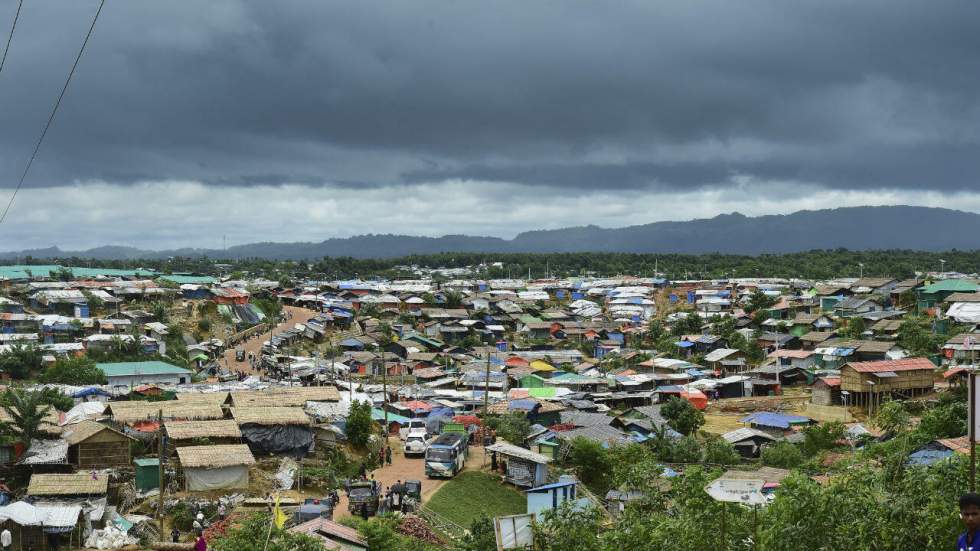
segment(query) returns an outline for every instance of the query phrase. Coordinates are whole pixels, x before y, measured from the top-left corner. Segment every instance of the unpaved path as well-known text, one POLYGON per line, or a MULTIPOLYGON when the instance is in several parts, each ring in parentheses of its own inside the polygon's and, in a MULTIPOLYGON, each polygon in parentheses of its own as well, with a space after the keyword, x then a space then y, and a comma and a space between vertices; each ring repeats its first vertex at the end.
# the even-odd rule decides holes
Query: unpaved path
MULTIPOLYGON (((262 370, 252 370, 248 362, 248 354, 252 353, 258 359, 261 355, 262 344, 270 339, 270 332, 266 332, 255 335, 237 346, 245 348, 245 361, 239 362, 235 359, 236 348, 230 348, 224 352, 221 365, 227 369, 234 371, 243 371, 247 373, 260 375, 262 370)), ((318 312, 304 308, 292 306, 283 306, 283 313, 288 312, 290 317, 275 328, 276 333, 291 329, 298 323, 303 323, 315 316, 318 312)))
MULTIPOLYGON (((388 487, 399 481, 418 480, 422 481, 422 503, 426 503, 448 479, 430 479, 426 477, 424 470, 424 459, 418 456, 406 457, 402 452, 402 443, 394 436, 389 443, 393 449, 392 460, 392 465, 372 471, 375 480, 379 482, 386 492, 388 487)), ((484 462, 484 452, 482 446, 470 446, 466 465, 464 470, 477 470, 481 468, 484 462)), ((334 519, 350 516, 347 510, 348 502, 346 495, 340 490, 340 502, 334 511, 334 519)))

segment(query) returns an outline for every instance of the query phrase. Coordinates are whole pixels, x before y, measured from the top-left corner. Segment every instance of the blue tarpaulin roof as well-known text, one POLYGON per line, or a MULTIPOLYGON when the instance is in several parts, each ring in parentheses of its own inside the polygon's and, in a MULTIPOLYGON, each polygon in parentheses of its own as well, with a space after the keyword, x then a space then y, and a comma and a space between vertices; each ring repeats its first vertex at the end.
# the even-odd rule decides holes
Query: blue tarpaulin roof
POLYGON ((791 425, 795 424, 808 423, 811 421, 808 417, 770 412, 755 412, 741 419, 740 422, 782 429, 789 429, 791 425))
POLYGON ((577 481, 563 481, 544 485, 526 490, 526 492, 537 492, 542 491, 569 486, 577 485, 577 481))
POLYGON ((686 374, 687 374, 693 377, 703 377, 707 374, 706 373, 697 369, 690 369, 686 370, 686 374))
POLYGON ((528 400, 522 399, 520 400, 513 400, 509 402, 508 409, 511 410, 516 410, 531 411, 539 406, 538 402, 534 400, 528 400))
POLYGON ((955 453, 950 450, 921 450, 911 454, 906 462, 910 465, 928 466, 950 457, 955 453))
POLYGON ((429 412, 429 417, 438 417, 442 416, 451 417, 455 415, 454 411, 450 408, 446 407, 437 407, 439 408, 434 408, 429 412))
POLYGON ((70 396, 73 398, 80 398, 95 395, 110 396, 110 394, 105 391, 94 387, 90 387, 77 391, 70 396))
POLYGON ((689 341, 678 341, 674 343, 676 347, 686 348, 694 346, 694 343, 689 341))

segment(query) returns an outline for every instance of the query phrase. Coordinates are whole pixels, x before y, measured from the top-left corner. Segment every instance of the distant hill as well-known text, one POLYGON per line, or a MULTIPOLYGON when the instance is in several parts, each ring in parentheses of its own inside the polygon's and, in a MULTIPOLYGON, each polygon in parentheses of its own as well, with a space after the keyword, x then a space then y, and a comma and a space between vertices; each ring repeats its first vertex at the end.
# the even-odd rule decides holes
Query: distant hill
POLYGON ((328 256, 348 256, 360 258, 386 258, 453 251, 519 253, 563 252, 699 253, 720 252, 735 254, 783 253, 819 249, 847 248, 852 250, 903 249, 930 251, 957 249, 969 250, 980 249, 980 215, 948 209, 906 206, 873 206, 796 212, 791 214, 748 217, 738 213, 680 222, 662 222, 612 229, 589 226, 524 232, 509 240, 493 237, 454 235, 431 237, 374 234, 312 242, 277 243, 263 242, 230 247, 225 251, 214 249, 184 249, 153 251, 117 246, 105 246, 83 251, 62 251, 56 247, 5 253, 0 253, 0 259, 10 260, 28 255, 38 258, 77 257, 101 259, 128 259, 202 255, 227 258, 310 259, 328 256))

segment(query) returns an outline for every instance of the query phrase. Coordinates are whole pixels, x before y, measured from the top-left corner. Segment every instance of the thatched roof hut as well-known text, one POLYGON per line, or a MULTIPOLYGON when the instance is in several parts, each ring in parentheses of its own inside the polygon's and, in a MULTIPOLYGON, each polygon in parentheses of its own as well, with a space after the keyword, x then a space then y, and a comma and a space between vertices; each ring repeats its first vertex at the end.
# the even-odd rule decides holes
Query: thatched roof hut
POLYGON ((61 496, 94 496, 105 495, 108 490, 108 477, 103 475, 86 473, 76 473, 72 474, 32 474, 26 495, 34 497, 61 496))
POLYGON ((184 476, 186 490, 191 491, 206 491, 224 489, 243 489, 248 487, 249 478, 248 467, 256 462, 248 446, 243 444, 225 445, 191 446, 178 448, 177 453, 184 476))
POLYGON ((237 422, 231 419, 223 419, 221 420, 191 421, 166 421, 163 426, 168 438, 168 453, 172 453, 177 448, 207 444, 242 444, 242 434, 237 422))
POLYGON ((182 419, 197 420, 221 419, 225 416, 222 408, 216 404, 194 403, 190 404, 177 400, 150 402, 140 401, 118 402, 110 402, 107 406, 105 412, 115 422, 122 424, 131 424, 146 421, 156 421, 159 413, 162 410, 164 420, 182 419))

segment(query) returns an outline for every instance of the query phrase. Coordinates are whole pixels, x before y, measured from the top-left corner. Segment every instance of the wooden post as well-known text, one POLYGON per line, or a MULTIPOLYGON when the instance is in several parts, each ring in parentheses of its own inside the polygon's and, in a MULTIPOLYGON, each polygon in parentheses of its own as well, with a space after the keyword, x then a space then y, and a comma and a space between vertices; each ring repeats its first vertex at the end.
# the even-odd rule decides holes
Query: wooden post
POLYGON ((726 521, 727 502, 722 502, 721 523, 721 545, 720 550, 725 551, 727 548, 726 521))
POLYGON ((976 491, 976 436, 975 432, 976 414, 976 373, 970 372, 968 376, 969 406, 969 425, 968 429, 970 453, 970 470, 969 475, 970 489, 971 493, 976 491))

